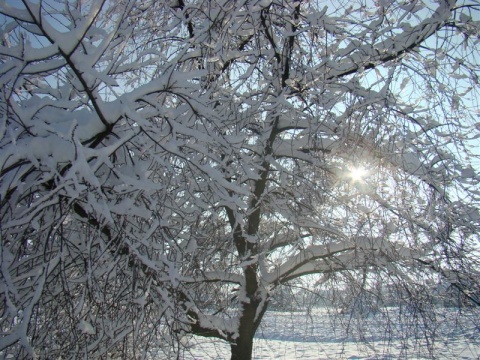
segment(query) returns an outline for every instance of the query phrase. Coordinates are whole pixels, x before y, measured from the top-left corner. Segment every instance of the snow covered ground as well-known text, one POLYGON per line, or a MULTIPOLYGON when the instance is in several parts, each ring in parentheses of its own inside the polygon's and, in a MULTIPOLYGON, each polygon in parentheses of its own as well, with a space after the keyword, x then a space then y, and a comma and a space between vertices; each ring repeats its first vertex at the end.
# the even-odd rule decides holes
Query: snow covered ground
MULTIPOLYGON (((381 321, 375 317, 367 319, 367 326, 361 329, 357 328, 354 321, 346 315, 334 316, 323 310, 316 310, 310 313, 304 312, 268 312, 254 342, 254 359, 373 359, 430 359, 428 348, 434 346, 437 359, 480 359, 480 329, 477 324, 469 323, 469 317, 460 318, 447 311, 434 331, 441 336, 434 344, 428 344, 421 336, 423 330, 416 327, 409 328, 408 324, 393 323, 392 319, 381 321), (350 334, 347 336, 340 323, 350 324, 350 334), (461 321, 465 329, 462 333, 453 326, 461 321), (392 333, 387 340, 382 340, 389 327, 392 333)), ((195 337, 186 342, 188 349, 181 354, 180 359, 197 360, 230 359, 229 345, 222 342, 195 337)))

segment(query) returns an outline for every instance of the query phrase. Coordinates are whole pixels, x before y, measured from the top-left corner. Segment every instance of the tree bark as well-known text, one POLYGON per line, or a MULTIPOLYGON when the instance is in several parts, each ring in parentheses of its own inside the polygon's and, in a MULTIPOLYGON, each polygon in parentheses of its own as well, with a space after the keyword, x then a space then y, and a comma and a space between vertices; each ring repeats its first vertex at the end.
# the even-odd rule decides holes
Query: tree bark
POLYGON ((253 334, 250 336, 240 336, 235 344, 231 344, 231 360, 252 360, 253 344, 253 334))
POLYGON ((243 313, 240 322, 238 337, 235 341, 236 342, 231 344, 231 360, 251 360, 252 356, 253 348, 253 340, 255 333, 256 329, 255 324, 255 316, 257 308, 257 304, 244 304, 243 313))
POLYGON ((244 302, 242 307, 243 309, 238 330, 238 336, 231 345, 231 360, 249 360, 252 358, 253 348, 253 339, 257 329, 260 324, 269 304, 268 300, 253 296, 250 296, 250 302, 244 302))

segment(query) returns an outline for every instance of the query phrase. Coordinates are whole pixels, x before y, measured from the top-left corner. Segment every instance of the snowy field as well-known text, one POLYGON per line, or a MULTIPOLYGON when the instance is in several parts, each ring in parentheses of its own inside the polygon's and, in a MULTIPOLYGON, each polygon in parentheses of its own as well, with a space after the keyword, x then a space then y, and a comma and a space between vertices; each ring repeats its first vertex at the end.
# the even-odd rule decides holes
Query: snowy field
MULTIPOLYGON (((263 323, 257 334, 254 344, 254 359, 419 359, 431 359, 428 349, 433 346, 436 354, 435 359, 480 359, 480 330, 477 324, 470 323, 468 315, 461 319, 447 310, 434 330, 442 336, 433 344, 428 344, 421 336, 422 329, 404 324, 394 323, 393 319, 366 318, 367 326, 361 329, 356 326, 354 321, 346 315, 330 315, 324 310, 316 310, 310 313, 302 312, 291 313, 281 312, 268 312, 265 316, 263 323), (381 340, 387 331, 387 327, 391 329, 392 334, 385 340, 381 340), (465 329, 462 333, 454 327, 460 322, 465 329), (350 325, 348 337, 341 326, 350 325)), ((185 343, 189 349, 182 352, 179 358, 193 360, 230 359, 229 346, 225 343, 208 339, 194 337, 185 343)))

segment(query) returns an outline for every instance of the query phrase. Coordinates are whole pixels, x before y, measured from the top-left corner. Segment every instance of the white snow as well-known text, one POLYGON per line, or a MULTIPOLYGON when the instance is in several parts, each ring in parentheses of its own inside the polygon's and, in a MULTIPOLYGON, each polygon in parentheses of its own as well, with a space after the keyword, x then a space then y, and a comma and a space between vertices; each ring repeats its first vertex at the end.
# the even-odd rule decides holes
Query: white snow
MULTIPOLYGON (((332 321, 344 321, 348 320, 349 315, 328 314, 326 309, 315 309, 309 315, 306 311, 293 312, 267 312, 254 340, 253 359, 257 360, 264 359, 380 359, 430 359, 425 341, 419 339, 417 344, 414 338, 402 338, 400 332, 392 334, 388 340, 381 340, 385 334, 384 328, 371 319, 367 319, 369 326, 365 327, 365 332, 357 332, 350 336, 346 336, 339 325, 332 327, 332 321), (357 341, 363 337, 366 342, 357 341)), ((447 314, 444 323, 440 325, 439 329, 444 335, 433 344, 438 359, 478 359, 480 355, 480 343, 479 330, 473 325, 463 334, 448 328, 455 320, 453 313, 446 310, 447 314)), ((187 360, 217 360, 230 358, 230 345, 224 342, 200 337, 192 337, 187 341, 182 342, 188 347, 180 354, 180 358, 187 360)))

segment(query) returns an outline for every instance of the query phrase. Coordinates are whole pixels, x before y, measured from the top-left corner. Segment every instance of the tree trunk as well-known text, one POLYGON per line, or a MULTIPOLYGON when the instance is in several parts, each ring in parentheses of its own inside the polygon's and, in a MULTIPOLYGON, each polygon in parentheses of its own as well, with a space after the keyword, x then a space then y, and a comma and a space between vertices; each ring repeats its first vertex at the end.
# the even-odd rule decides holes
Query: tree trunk
MULTIPOLYGON (((252 360, 253 344, 253 339, 257 328, 263 315, 264 311, 259 315, 259 319, 256 318, 257 309, 259 305, 259 301, 252 296, 250 296, 250 302, 242 304, 242 312, 239 321, 238 336, 235 340, 235 342, 231 344, 231 360, 252 360)), ((249 277, 247 275, 247 291, 248 289, 248 281, 249 277)), ((265 303, 263 307, 266 307, 265 303)), ((256 281, 255 286, 256 288, 256 281)))
POLYGON ((250 336, 240 336, 237 340, 235 344, 231 344, 231 360, 252 360, 253 344, 253 334, 250 336))
POLYGON ((256 328, 255 317, 258 306, 258 302, 253 300, 249 303, 243 303, 243 309, 240 321, 238 333, 238 337, 235 341, 235 343, 231 344, 231 360, 249 360, 252 358, 253 344, 253 338, 255 334, 256 328))
POLYGON ((260 302, 257 298, 249 303, 244 303, 239 325, 238 338, 236 338, 234 343, 231 344, 231 360, 251 360, 252 358, 254 336, 259 325, 268 307, 268 301, 260 302))

